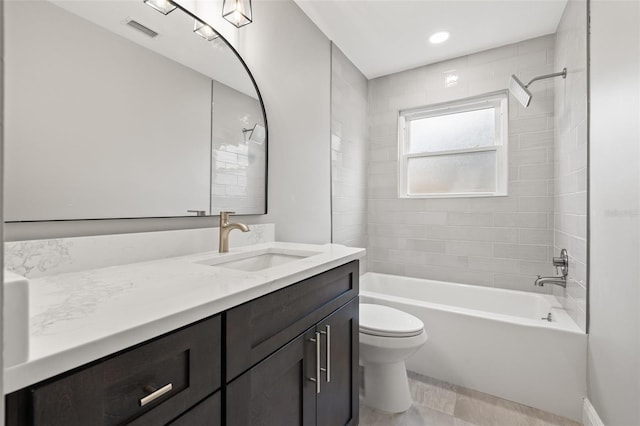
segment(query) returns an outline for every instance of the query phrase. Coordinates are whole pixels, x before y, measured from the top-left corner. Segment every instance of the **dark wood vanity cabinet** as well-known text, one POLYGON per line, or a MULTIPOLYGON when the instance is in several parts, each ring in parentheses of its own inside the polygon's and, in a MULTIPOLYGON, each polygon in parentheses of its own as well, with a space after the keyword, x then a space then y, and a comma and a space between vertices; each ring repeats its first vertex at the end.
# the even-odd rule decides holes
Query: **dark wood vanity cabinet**
POLYGON ((358 262, 355 261, 330 270, 233 308, 226 312, 226 379, 230 381, 292 340, 312 327, 358 295, 359 289, 359 279, 358 262))
POLYGON ((62 375, 8 395, 6 401, 6 426, 145 425, 199 426, 300 425, 338 426, 358 424, 358 261, 354 261, 256 299, 217 315, 62 375))
POLYGON ((346 425, 358 425, 359 415, 359 299, 355 298, 345 306, 318 324, 317 329, 322 332, 330 329, 330 348, 322 347, 320 361, 322 366, 330 366, 328 381, 326 372, 321 372, 321 383, 320 392, 317 396, 317 414, 316 425, 321 426, 346 425), (327 354, 330 358, 327 363, 327 354))
POLYGON ((269 357, 227 385, 226 421, 229 426, 252 425, 270 426, 283 425, 294 426, 315 424, 316 406, 316 385, 307 379, 313 375, 314 366, 310 362, 314 355, 309 340, 316 335, 312 330, 301 335, 269 357))
MULTIPOLYGON (((222 387, 221 372, 221 315, 215 316, 122 352, 93 364, 11 394, 7 398, 7 426, 35 425, 59 426, 118 425, 164 425, 174 420, 222 387)), ((209 425, 220 425, 222 421, 213 419, 209 425)))
POLYGON ((217 392, 188 411, 175 420, 169 423, 168 426, 216 426, 222 424, 222 412, 221 397, 222 391, 217 391, 217 392))
POLYGON ((348 303, 227 385, 227 426, 248 426, 252 425, 271 426, 328 426, 358 425, 358 300, 354 298, 348 303))

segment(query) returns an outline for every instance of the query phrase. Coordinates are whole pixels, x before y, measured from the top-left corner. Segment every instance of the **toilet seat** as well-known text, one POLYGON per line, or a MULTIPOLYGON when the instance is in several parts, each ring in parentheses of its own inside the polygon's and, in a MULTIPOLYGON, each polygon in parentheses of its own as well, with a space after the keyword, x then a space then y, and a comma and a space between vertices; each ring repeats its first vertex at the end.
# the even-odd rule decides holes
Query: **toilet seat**
POLYGON ((394 337, 398 338, 407 337, 413 337, 422 334, 424 329, 424 323, 419 319, 414 316, 402 311, 386 306, 360 303, 359 329, 360 333, 376 336, 385 337, 394 337))

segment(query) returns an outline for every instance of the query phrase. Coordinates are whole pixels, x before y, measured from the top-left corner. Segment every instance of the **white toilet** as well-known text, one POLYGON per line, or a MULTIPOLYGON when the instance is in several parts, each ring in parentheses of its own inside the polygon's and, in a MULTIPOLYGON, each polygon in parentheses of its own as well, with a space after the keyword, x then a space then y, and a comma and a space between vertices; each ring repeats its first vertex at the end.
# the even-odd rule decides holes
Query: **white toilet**
POLYGON ((427 341, 427 335, 421 320, 405 312, 386 306, 361 303, 359 319, 360 362, 364 369, 364 387, 363 402, 370 407, 380 410, 393 413, 403 412, 409 409, 412 404, 405 363, 405 359, 411 355, 427 341))

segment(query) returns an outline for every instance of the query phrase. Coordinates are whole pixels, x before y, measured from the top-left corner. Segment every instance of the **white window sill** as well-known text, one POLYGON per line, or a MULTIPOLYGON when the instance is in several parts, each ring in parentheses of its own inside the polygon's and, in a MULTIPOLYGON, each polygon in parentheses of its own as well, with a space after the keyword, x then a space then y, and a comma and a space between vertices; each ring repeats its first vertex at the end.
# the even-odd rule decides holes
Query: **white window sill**
POLYGON ((509 195, 506 193, 460 193, 458 194, 452 193, 450 194, 431 194, 409 195, 398 195, 398 198, 405 199, 434 199, 457 198, 476 198, 499 197, 505 197, 509 195))

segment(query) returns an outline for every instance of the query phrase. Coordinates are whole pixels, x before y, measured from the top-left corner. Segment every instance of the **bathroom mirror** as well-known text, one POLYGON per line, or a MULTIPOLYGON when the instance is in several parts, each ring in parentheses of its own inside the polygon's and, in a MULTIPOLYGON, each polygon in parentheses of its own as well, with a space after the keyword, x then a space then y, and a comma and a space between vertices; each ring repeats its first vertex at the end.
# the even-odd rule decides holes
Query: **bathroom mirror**
POLYGON ((238 54, 223 37, 211 38, 217 34, 180 7, 164 15, 140 0, 112 1, 39 1, 7 1, 5 11, 5 218, 7 222, 63 220, 217 215, 220 210, 232 210, 240 214, 266 214, 267 124, 262 100, 252 75, 238 54))

